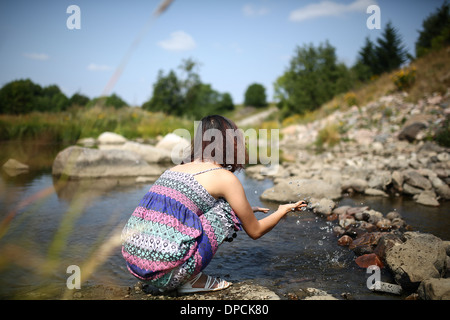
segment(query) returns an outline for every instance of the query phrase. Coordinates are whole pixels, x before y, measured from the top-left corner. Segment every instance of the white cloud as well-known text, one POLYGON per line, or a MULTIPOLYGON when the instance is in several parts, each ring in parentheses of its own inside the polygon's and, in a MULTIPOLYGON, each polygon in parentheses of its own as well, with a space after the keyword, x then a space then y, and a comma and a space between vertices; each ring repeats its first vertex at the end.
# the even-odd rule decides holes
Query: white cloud
POLYGON ((282 61, 290 61, 292 59, 292 55, 290 54, 283 54, 285 55, 281 55, 280 58, 282 61))
POLYGON ((101 65, 93 63, 90 63, 87 67, 88 70, 93 71, 107 71, 112 69, 113 68, 107 65, 101 65))
POLYGON ((230 45, 231 48, 234 52, 239 54, 243 52, 243 51, 239 44, 235 42, 230 45))
POLYGON ((367 7, 377 3, 373 0, 356 0, 353 2, 348 4, 344 4, 331 1, 323 1, 319 3, 313 3, 301 8, 295 10, 291 12, 289 16, 289 20, 297 22, 303 21, 308 19, 312 19, 320 17, 331 16, 338 16, 350 12, 366 12, 367 7))
POLYGON ((44 61, 49 59, 49 55, 48 55, 44 53, 24 53, 23 56, 29 59, 36 60, 44 61))
POLYGON ((249 16, 260 16, 265 15, 269 13, 269 10, 265 7, 256 7, 250 4, 246 4, 242 9, 244 15, 249 16))
POLYGON ((158 42, 158 45, 164 49, 171 51, 182 51, 191 50, 195 48, 196 44, 194 40, 190 35, 185 32, 180 30, 181 31, 175 31, 170 34, 170 38, 162 41, 158 42))

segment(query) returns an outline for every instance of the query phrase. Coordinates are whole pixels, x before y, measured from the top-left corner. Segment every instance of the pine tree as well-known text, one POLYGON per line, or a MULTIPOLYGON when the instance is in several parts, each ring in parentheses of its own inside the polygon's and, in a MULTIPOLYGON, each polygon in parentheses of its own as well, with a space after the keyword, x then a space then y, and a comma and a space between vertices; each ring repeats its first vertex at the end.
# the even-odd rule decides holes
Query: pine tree
POLYGON ((377 38, 377 45, 375 50, 377 58, 377 63, 379 68, 375 74, 380 74, 384 72, 388 72, 400 67, 407 59, 408 53, 397 30, 393 27, 391 22, 388 22, 385 28, 381 38, 377 38))
POLYGON ((416 57, 422 56, 430 50, 434 49, 438 49, 443 46, 450 45, 450 5, 446 2, 433 14, 432 14, 425 19, 422 24, 423 29, 424 30, 420 31, 419 37, 415 45, 416 57))
POLYGON ((368 80, 374 75, 379 74, 379 66, 374 43, 371 41, 369 37, 366 37, 364 45, 358 53, 358 57, 355 66, 353 67, 359 80, 364 81, 368 80))

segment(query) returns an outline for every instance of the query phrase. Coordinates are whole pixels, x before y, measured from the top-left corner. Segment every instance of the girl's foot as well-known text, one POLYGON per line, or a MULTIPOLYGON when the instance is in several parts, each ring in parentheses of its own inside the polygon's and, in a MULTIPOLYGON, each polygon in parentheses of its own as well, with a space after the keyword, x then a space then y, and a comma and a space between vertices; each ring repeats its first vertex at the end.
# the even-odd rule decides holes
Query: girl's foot
POLYGON ((200 272, 200 273, 194 276, 186 283, 178 288, 178 292, 181 293, 207 292, 221 290, 229 287, 232 283, 226 281, 219 278, 215 278, 204 274, 200 272))

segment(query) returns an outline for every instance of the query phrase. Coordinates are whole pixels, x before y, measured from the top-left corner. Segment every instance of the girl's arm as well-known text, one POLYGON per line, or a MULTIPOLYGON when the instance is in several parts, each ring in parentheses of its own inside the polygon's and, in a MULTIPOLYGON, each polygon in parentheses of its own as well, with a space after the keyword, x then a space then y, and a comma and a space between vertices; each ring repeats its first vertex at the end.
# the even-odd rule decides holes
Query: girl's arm
POLYGON ((295 210, 299 210, 303 207, 306 207, 306 203, 302 200, 292 204, 286 204, 280 205, 276 211, 268 216, 260 220, 256 219, 253 209, 250 205, 245 194, 244 188, 238 178, 234 174, 230 173, 226 177, 221 191, 222 195, 228 202, 241 221, 244 231, 253 239, 258 239, 277 225, 280 220, 290 211, 295 210))

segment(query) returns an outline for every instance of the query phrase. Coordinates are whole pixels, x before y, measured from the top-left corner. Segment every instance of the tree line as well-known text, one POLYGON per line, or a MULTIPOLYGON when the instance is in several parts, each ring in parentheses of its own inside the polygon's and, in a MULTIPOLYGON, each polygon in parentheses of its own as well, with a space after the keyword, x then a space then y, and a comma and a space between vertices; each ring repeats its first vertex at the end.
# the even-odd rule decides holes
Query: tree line
POLYGON ((159 71, 156 82, 153 86, 153 92, 151 98, 142 105, 143 109, 151 111, 160 111, 169 114, 179 116, 185 116, 197 118, 201 117, 209 113, 220 113, 233 110, 234 106, 231 95, 227 92, 221 93, 216 90, 210 85, 202 82, 198 73, 199 63, 190 58, 182 61, 178 69, 181 71, 177 74, 174 70, 170 70, 166 75, 162 70, 159 71))
MULTIPOLYGON (((348 91, 357 84, 366 82, 377 76, 401 67, 406 61, 414 59, 408 52, 398 31, 391 22, 388 22, 379 38, 374 42, 367 37, 357 56, 356 62, 351 68, 338 61, 335 48, 327 41, 316 46, 309 44, 297 47, 292 58, 283 74, 277 78, 274 84, 274 96, 282 118, 294 114, 301 114, 318 108, 338 94, 348 91)), ((160 69, 150 97, 141 107, 146 110, 157 111, 172 115, 198 118, 208 114, 232 111, 235 107, 231 96, 228 92, 221 93, 214 89, 211 84, 203 83, 199 75, 200 64, 192 59, 185 59, 178 67, 178 72, 170 70, 166 73, 160 69)), ((0 114, 20 114, 35 111, 57 112, 65 110, 74 105, 90 107, 99 104, 116 108, 126 107, 128 104, 116 94, 91 99, 80 93, 76 93, 69 98, 55 85, 44 87, 34 83, 30 79, 10 81, 0 89, 0 114)), ((415 47, 416 59, 431 51, 450 45, 450 17, 448 0, 424 20, 415 47)), ((247 88, 244 98, 244 104, 248 106, 263 107, 267 105, 265 87, 258 83, 252 83, 247 88)))
POLYGON ((284 74, 275 81, 275 96, 278 101, 278 105, 283 117, 296 113, 300 114, 317 109, 324 103, 339 94, 350 90, 359 82, 365 82, 374 77, 393 70, 399 67, 406 61, 411 58, 402 42, 401 37, 390 21, 383 30, 381 37, 377 39, 375 44, 367 37, 364 45, 358 53, 357 62, 350 68, 338 61, 335 48, 327 41, 317 47, 311 44, 296 48, 295 54, 284 74))
POLYGON ((101 104, 108 107, 120 108, 129 105, 121 98, 115 94, 105 97, 100 97, 92 99, 80 93, 76 93, 69 97, 64 94, 57 85, 51 85, 43 87, 35 83, 29 79, 22 79, 12 81, 4 85, 0 90, 0 114, 26 114, 34 111, 45 112, 59 112, 64 111, 73 106, 90 107, 97 104, 101 104))
MULTIPOLYGON (((316 47, 311 44, 296 48, 294 56, 285 72, 276 80, 274 86, 275 96, 282 118, 294 114, 301 114, 318 108, 324 103, 340 93, 346 92, 360 83, 364 83, 382 74, 399 68, 406 62, 415 59, 408 52, 397 29, 393 26, 392 22, 387 22, 380 37, 374 42, 367 37, 364 44, 358 53, 356 63, 350 68, 338 62, 334 47, 328 41, 316 47)), ((415 53, 417 59, 431 51, 450 45, 450 20, 449 5, 446 0, 441 7, 424 19, 418 39, 415 44, 415 53)))

